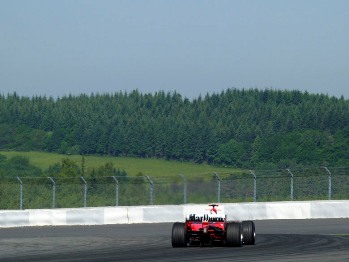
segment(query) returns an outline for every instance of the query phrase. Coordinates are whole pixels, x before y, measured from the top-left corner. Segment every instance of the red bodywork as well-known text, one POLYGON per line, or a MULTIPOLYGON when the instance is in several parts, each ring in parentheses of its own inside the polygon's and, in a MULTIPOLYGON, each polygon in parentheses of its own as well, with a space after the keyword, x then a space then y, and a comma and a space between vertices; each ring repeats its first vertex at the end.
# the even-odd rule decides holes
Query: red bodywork
POLYGON ((210 204, 211 208, 208 213, 202 214, 190 214, 186 216, 185 223, 177 222, 173 224, 171 241, 173 247, 186 247, 189 242, 190 245, 199 244, 202 246, 206 244, 213 245, 217 244, 225 245, 229 247, 240 247, 244 245, 255 245, 255 226, 253 221, 227 221, 227 218, 225 214, 217 214, 218 209, 216 209, 217 204, 210 204))
POLYGON ((216 204, 210 210, 210 214, 198 215, 192 214, 188 216, 185 223, 187 235, 190 244, 213 244, 217 242, 221 242, 225 239, 226 217, 225 215, 221 216, 217 216, 217 211, 215 208, 216 204))

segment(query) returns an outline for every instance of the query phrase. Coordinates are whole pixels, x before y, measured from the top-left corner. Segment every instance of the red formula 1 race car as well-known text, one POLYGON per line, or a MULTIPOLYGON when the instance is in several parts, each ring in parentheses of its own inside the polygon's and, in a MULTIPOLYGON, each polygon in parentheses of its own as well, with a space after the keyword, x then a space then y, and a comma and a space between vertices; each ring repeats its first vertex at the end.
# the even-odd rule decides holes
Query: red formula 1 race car
POLYGON ((209 212, 205 214, 187 214, 185 223, 177 222, 173 224, 172 231, 172 247, 185 247, 188 245, 213 245, 217 244, 231 246, 241 247, 243 244, 248 245, 255 245, 255 226, 253 221, 227 221, 227 218, 225 214, 216 214, 220 210, 216 210, 217 204, 210 204, 209 212))

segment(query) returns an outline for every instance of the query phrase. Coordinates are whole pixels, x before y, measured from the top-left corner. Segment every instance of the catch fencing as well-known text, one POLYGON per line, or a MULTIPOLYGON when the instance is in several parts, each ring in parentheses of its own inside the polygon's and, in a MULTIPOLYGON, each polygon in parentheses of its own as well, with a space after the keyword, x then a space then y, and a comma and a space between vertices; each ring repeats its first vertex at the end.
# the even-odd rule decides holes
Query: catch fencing
POLYGON ((322 167, 314 168, 275 170, 251 170, 237 174, 227 173, 214 173, 198 175, 190 175, 180 174, 170 177, 166 176, 158 177, 153 176, 93 177, 18 177, 12 178, 4 177, 0 178, 0 209, 32 209, 55 208, 95 207, 108 206, 128 206, 151 205, 201 204, 213 202, 222 203, 253 202, 327 200, 349 200, 349 168, 333 168, 322 167))

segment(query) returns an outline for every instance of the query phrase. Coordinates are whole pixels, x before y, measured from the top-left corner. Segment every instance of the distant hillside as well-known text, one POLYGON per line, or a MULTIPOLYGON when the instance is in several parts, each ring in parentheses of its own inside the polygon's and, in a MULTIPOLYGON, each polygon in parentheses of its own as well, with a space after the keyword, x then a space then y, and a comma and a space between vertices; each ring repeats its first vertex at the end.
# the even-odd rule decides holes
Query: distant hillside
POLYGON ((42 151, 75 154, 97 154, 101 155, 161 158, 249 168, 265 168, 286 167, 294 165, 345 165, 349 159, 349 101, 323 95, 314 95, 297 91, 258 90, 256 89, 244 90, 229 89, 221 93, 209 95, 192 100, 188 100, 177 93, 158 92, 154 94, 143 94, 139 92, 72 96, 63 97, 55 100, 47 97, 20 97, 15 94, 0 97, 0 150, 42 151))

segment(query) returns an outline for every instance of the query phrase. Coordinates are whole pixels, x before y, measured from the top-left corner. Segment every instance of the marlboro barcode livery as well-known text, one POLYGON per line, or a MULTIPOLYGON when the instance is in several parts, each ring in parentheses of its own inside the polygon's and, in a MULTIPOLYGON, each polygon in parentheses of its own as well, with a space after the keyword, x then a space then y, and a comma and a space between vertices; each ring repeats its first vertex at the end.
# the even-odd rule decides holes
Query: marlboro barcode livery
POLYGON ((209 213, 201 214, 188 214, 184 223, 177 222, 173 224, 172 231, 172 247, 185 247, 188 245, 221 245, 241 247, 243 244, 248 245, 255 245, 255 226, 253 221, 227 221, 227 218, 225 214, 218 214, 217 204, 210 204, 209 213))

